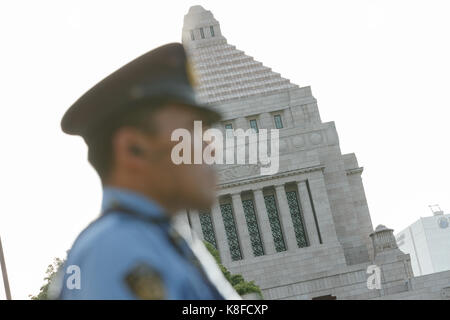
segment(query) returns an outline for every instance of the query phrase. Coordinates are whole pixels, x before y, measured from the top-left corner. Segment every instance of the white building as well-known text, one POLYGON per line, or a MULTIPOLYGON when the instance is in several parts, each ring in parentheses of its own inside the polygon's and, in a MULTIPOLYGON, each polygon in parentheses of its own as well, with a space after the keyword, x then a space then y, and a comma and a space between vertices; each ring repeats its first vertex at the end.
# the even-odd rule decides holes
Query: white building
POLYGON ((432 216, 421 218, 397 234, 396 238, 400 250, 410 255, 413 271, 415 276, 424 275, 447 270, 450 270, 450 214, 443 214, 443 211, 438 211, 432 216))
POLYGON ((312 299, 316 298, 361 299, 450 299, 450 271, 413 279, 410 257, 399 250, 392 230, 382 226, 373 229, 361 176, 363 168, 359 166, 355 154, 342 154, 334 122, 322 122, 317 104, 310 87, 299 87, 227 42, 221 31, 219 23, 210 12, 199 6, 192 6, 184 19, 182 39, 199 79, 199 99, 214 106, 223 114, 224 120, 216 126, 223 131, 228 128, 279 129, 280 142, 279 173, 261 177, 258 165, 222 165, 218 167, 219 181, 217 203, 207 212, 186 212, 180 216, 181 221, 200 237, 214 245, 218 250, 223 264, 233 273, 242 274, 246 280, 252 280, 261 287, 264 299, 312 299), (381 289, 369 289, 367 283, 369 275, 366 271, 376 265, 380 271, 381 289))

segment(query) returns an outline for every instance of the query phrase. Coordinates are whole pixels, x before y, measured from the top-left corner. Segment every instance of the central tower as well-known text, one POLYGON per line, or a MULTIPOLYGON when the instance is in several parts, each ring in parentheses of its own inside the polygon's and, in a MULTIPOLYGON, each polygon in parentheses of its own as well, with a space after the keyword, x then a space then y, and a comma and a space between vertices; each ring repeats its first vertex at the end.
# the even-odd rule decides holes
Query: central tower
MULTIPOLYGON (((358 164, 354 154, 342 154, 334 122, 322 123, 316 100, 312 95, 311 88, 297 86, 227 42, 221 31, 220 25, 211 12, 199 6, 192 6, 184 18, 182 40, 199 81, 197 98, 222 112, 224 119, 216 127, 224 131, 228 129, 279 129, 280 143, 280 171, 272 176, 260 176, 257 165, 222 165, 218 169, 220 179, 217 203, 207 212, 188 212, 186 216, 192 229, 203 239, 216 247, 220 254, 223 264, 233 272, 242 274, 246 279, 255 281, 261 288, 266 299, 280 299, 309 298, 332 295, 349 298, 350 291, 339 292, 336 286, 339 281, 341 287, 356 285, 366 291, 366 270, 373 260, 372 242, 369 236, 373 230, 361 177, 362 169, 358 164)), ((405 276, 399 275, 403 282, 405 276)))

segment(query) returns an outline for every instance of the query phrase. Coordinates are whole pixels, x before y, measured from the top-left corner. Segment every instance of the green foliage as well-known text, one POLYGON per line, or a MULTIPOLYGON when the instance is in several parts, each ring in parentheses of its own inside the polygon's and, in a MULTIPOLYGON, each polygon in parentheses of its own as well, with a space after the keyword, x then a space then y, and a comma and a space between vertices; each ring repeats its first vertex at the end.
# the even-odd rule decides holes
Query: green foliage
POLYGON ((260 288, 252 281, 248 282, 244 281, 238 283, 233 286, 237 292, 241 295, 243 295, 251 293, 257 293, 262 300, 262 294, 260 288))
POLYGON ((230 283, 234 288, 239 295, 243 295, 251 293, 257 293, 262 300, 262 293, 259 287, 252 281, 248 282, 244 279, 242 275, 238 274, 232 274, 222 265, 219 253, 214 246, 209 243, 204 241, 205 246, 211 254, 215 259, 225 277, 230 283))
POLYGON ((49 299, 48 294, 48 290, 50 285, 57 273, 60 269, 62 266, 64 262, 64 260, 57 258, 55 258, 53 262, 53 263, 48 266, 46 271, 46 275, 44 279, 45 283, 40 289, 40 292, 35 296, 29 295, 29 297, 33 300, 47 300, 49 299))
POLYGON ((206 241, 204 241, 204 243, 206 247, 210 253, 215 259, 218 264, 221 264, 221 261, 219 253, 215 248, 213 245, 206 241))

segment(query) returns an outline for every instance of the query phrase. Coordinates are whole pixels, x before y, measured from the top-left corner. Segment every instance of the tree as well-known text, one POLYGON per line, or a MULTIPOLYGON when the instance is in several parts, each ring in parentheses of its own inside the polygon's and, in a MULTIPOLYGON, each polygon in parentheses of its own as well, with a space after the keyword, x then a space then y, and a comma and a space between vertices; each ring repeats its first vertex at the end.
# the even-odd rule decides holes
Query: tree
POLYGON ((29 295, 29 297, 33 300, 47 300, 49 299, 48 294, 48 292, 50 285, 54 279, 56 275, 61 268, 64 262, 64 260, 55 257, 53 263, 48 266, 46 271, 46 275, 44 279, 44 281, 46 281, 42 287, 41 285, 40 292, 35 296, 29 295))
POLYGON ((230 283, 234 288, 239 295, 244 295, 250 293, 254 293, 258 294, 261 299, 263 299, 261 289, 252 281, 246 282, 242 275, 238 274, 231 274, 227 269, 227 268, 222 265, 219 253, 211 243, 204 241, 205 246, 211 254, 215 259, 225 277, 230 283))

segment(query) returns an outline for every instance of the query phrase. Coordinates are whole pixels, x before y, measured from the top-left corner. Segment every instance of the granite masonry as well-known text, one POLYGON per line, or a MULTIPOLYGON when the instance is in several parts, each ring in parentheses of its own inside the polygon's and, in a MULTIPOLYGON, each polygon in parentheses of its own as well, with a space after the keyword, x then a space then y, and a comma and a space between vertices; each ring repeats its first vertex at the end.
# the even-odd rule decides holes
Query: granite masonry
POLYGON ((382 226, 373 228, 361 177, 364 168, 359 166, 355 154, 342 154, 334 122, 322 122, 317 103, 309 87, 297 86, 227 42, 221 31, 219 23, 210 12, 199 6, 192 6, 184 19, 182 41, 186 48, 198 79, 198 98, 221 111, 225 119, 215 127, 224 130, 229 129, 279 129, 280 143, 280 171, 276 174, 264 177, 259 174, 259 165, 218 165, 219 178, 217 203, 207 212, 185 212, 178 218, 202 239, 211 243, 218 249, 223 263, 231 272, 242 274, 246 280, 254 280, 261 288, 265 299, 450 299, 450 271, 413 278, 410 257, 399 250, 392 230, 382 226), (379 267, 380 288, 369 289, 370 266, 379 267))

